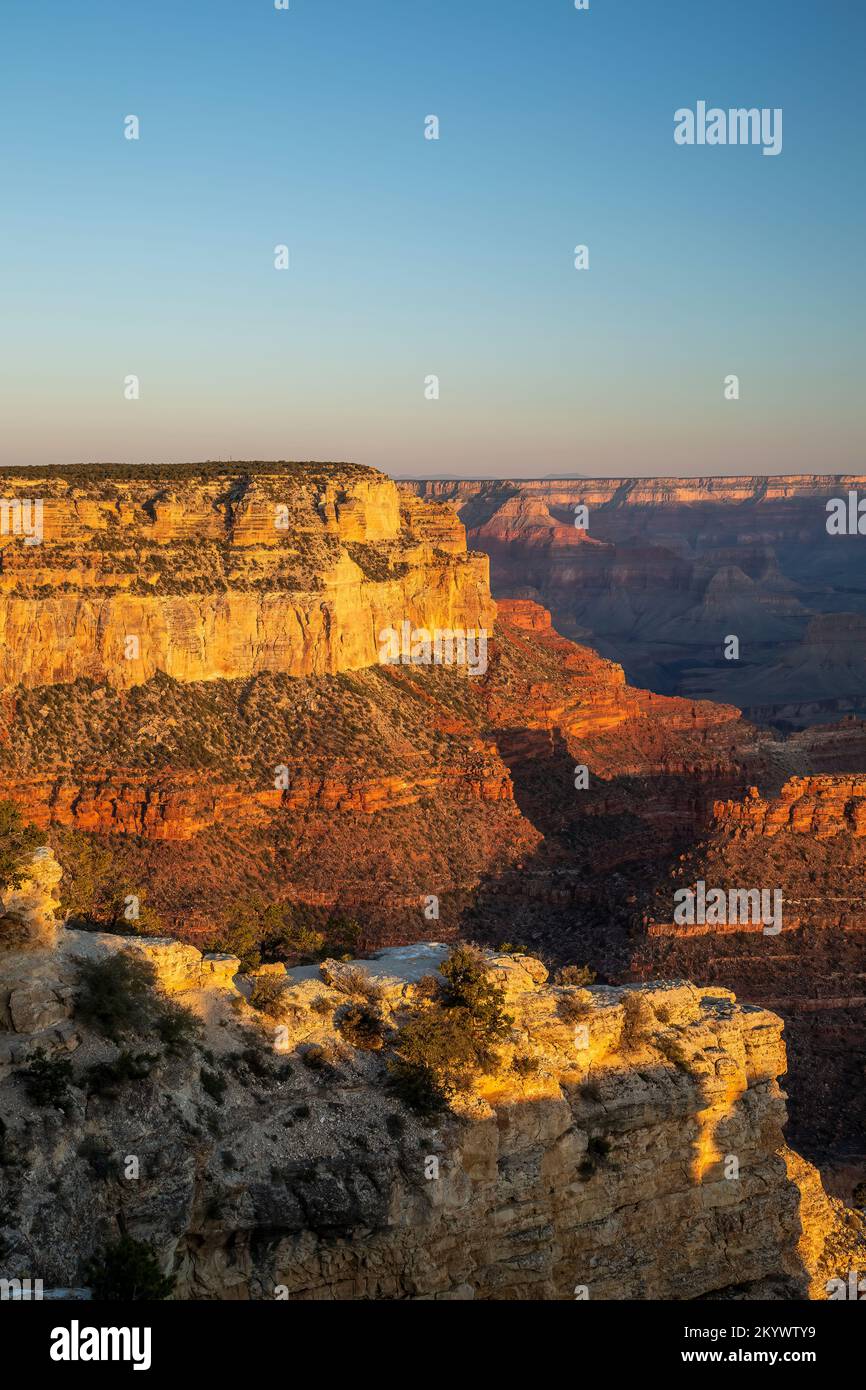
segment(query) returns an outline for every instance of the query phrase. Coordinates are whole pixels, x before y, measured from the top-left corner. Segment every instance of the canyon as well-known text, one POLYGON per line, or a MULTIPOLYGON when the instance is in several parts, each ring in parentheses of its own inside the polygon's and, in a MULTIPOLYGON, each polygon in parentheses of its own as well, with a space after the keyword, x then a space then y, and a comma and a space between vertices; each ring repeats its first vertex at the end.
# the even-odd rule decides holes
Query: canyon
MULTIPOLYGON (((743 1284, 786 1298, 816 1288, 817 1231, 836 1231, 865 1176, 863 1087, 866 1011, 866 921, 860 901, 866 828, 866 730, 860 698, 861 613, 854 538, 818 536, 827 496, 864 480, 820 478, 399 483, 354 465, 282 463, 7 470, 4 495, 42 499, 42 541, 0 536, 0 790, 63 868, 56 888, 67 929, 38 966, 47 995, 6 1005, 6 1020, 57 1013, 43 1041, 63 1050, 71 1037, 69 943, 135 943, 187 963, 163 983, 209 1013, 196 991, 237 992, 224 965, 259 947, 264 969, 281 972, 323 955, 386 953, 422 939, 480 942, 504 979, 515 960, 531 961, 522 1037, 544 1045, 559 996, 540 974, 577 961, 597 977, 585 1007, 609 1025, 635 1006, 664 1035, 668 1003, 676 1001, 674 1030, 740 1066, 736 1095, 705 1087, 706 1066, 669 1068, 672 1039, 650 1044, 646 1068, 608 1037, 611 1135, 590 1128, 560 1039, 551 1034, 546 1089, 500 1076, 475 1098, 492 1109, 447 1142, 459 1153, 456 1209, 397 1167, 377 1184, 357 1155, 337 1170, 304 1149, 300 1167, 341 1190, 351 1229, 375 1230, 383 1283, 359 1268, 348 1247, 332 1266, 313 1239, 312 1205, 254 1175, 219 1230, 200 1220, 201 1191, 185 1179, 177 1215, 153 1231, 189 1297, 260 1297, 273 1280, 298 1297, 326 1296, 562 1297, 592 1269, 602 1297, 696 1297, 743 1284), (575 1133, 689 1164, 674 1131, 687 1119, 690 1139, 719 1104, 748 1149, 769 1205, 754 1235, 718 1253, 744 1219, 726 1184, 711 1199, 668 1186, 647 1159, 642 1194, 612 1176, 605 1194, 573 1204, 574 1167, 589 1161, 575 1133), (674 922, 674 893, 701 881, 733 892, 753 886, 783 895, 784 929, 774 938, 749 922, 713 932, 674 922), (410 627, 486 631, 486 669, 470 675, 465 665, 380 664, 381 631, 410 627), (590 1209, 604 1222, 635 1205, 621 1239, 655 1282, 635 1283, 583 1225, 590 1209), (661 1254, 664 1223, 684 1219, 716 1234, 696 1252, 697 1283, 661 1254), (250 1208, 249 1191, 305 1214, 260 1263, 263 1216, 250 1208), (753 1026, 773 1056, 756 1082, 744 1062, 753 1026), (453 1251, 454 1280, 430 1274, 426 1240, 453 1251), (510 1211, 502 1176, 525 1169, 531 1192, 510 1211), (538 1207, 539 1172, 563 1183, 552 1212, 538 1207), (712 645, 730 631, 741 635, 741 662, 725 663, 712 645), (481 1238, 492 1219, 505 1233, 493 1256, 481 1238), (488 1154, 488 1125, 515 1138, 488 1154), (400 1211, 398 1245, 383 1212, 400 1211), (127 901, 143 904, 141 921, 122 915, 127 901), (574 507, 587 507, 588 529, 573 525, 574 507), (395 1248, 417 1273, 400 1277, 395 1248), (815 1246, 798 1267, 797 1241, 815 1246), (810 1220, 797 1235, 797 1203, 810 1220), (524 1239, 526 1262, 508 1254, 524 1239)), ((356 1057, 335 1105, 379 1111, 366 1071, 359 1100, 356 1057)), ((310 1017, 295 1046, 335 1044, 310 1017)), ((194 1110, 208 1102, 182 1068, 175 1076, 194 1110)), ((72 1246, 49 1277, 72 1279, 72 1246)), ((189 1170, 188 1136, 178 1140, 177 1163, 189 1170)))
POLYGON ((866 601, 860 536, 829 533, 827 503, 866 488, 864 476, 813 476, 465 481, 403 481, 400 486, 411 495, 450 504, 465 524, 470 544, 490 556, 494 597, 531 597, 548 607, 561 631, 623 664, 630 681, 663 693, 718 700, 738 707, 750 718, 788 731, 866 712, 866 601), (723 644, 729 633, 740 638, 739 660, 725 660, 723 644), (586 530, 575 525, 577 508, 586 508, 586 530))

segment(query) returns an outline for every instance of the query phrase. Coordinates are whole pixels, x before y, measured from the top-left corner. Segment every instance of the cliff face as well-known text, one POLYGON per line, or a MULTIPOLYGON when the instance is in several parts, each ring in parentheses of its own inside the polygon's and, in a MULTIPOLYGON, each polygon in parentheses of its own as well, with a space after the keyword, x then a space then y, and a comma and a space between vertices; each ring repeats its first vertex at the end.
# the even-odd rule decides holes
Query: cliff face
MULTIPOLYGON (((318 906, 352 906, 392 940, 406 905, 436 894, 452 928, 481 879, 528 860, 557 822, 593 814, 602 828, 617 816, 636 814, 662 840, 705 823, 713 797, 739 792, 761 769, 754 732, 730 708, 654 695, 628 686, 621 667, 559 636, 539 604, 504 601, 489 639, 487 671, 473 678, 462 668, 399 666, 304 678, 281 673, 203 682, 177 681, 161 674, 128 690, 86 680, 7 692, 0 704, 0 795, 16 801, 26 819, 50 831, 67 857, 80 857, 65 830, 108 836, 113 880, 135 893, 147 882, 149 901, 173 930, 216 925, 250 890, 318 906), (575 793, 574 769, 579 762, 591 769, 591 792, 575 793)), ((621 824, 607 837, 603 863, 633 851, 635 836, 621 824)))
POLYGON ((771 837, 787 830, 819 840, 849 834, 857 838, 866 835, 866 776, 843 776, 792 777, 782 788, 778 797, 766 799, 760 796, 757 788, 751 788, 747 798, 739 801, 717 802, 715 809, 716 823, 723 828, 728 828, 743 836, 758 835, 771 837))
POLYGON ((456 499, 486 498, 511 490, 531 498, 558 505, 584 501, 592 505, 615 504, 622 508, 676 503, 680 505, 761 503, 819 498, 845 493, 849 490, 866 489, 866 475, 796 475, 736 476, 625 478, 518 479, 498 481, 478 480, 404 480, 400 486, 425 499, 448 501, 456 499))
POLYGON ((794 728, 866 711, 866 631, 858 597, 863 536, 828 535, 826 503, 851 492, 866 495, 864 475, 751 478, 512 480, 402 483, 412 494, 449 503, 467 526, 470 543, 490 555, 494 597, 533 597, 550 608, 558 628, 622 663, 632 683, 670 694, 711 699, 737 705, 751 718, 794 728), (740 638, 739 659, 722 660, 723 643, 730 633, 740 638))
POLYGON ((475 629, 492 626, 495 610, 488 593, 486 558, 466 553, 463 528, 447 510, 400 498, 394 483, 379 473, 349 465, 263 465, 234 468, 209 465, 191 479, 186 469, 91 470, 10 471, 0 481, 5 497, 42 503, 42 541, 34 545, 10 526, 0 539, 0 684, 37 686, 88 678, 128 689, 161 672, 186 682, 278 671, 298 676, 361 669, 378 661, 380 630, 407 621, 415 627, 475 629))
POLYGON ((636 950, 633 965, 640 978, 671 972, 734 989, 740 998, 758 1001, 779 1011, 785 1019, 788 1041, 793 1142, 809 1155, 821 1155, 822 1169, 844 1193, 866 1176, 860 1149, 866 1117, 861 1060, 866 1039, 866 914, 861 887, 866 858, 866 779, 859 776, 822 775, 790 778, 776 795, 761 796, 754 786, 742 799, 717 801, 711 829, 672 868, 666 884, 661 878, 646 915, 644 945, 636 950), (673 918, 675 889, 694 885, 701 878, 709 889, 764 889, 782 894, 782 932, 767 935, 762 924, 680 925, 673 918))
MULTIPOLYGON (((490 957, 491 978, 503 987, 511 1025, 495 1063, 439 1118, 422 1119, 386 1091, 382 1054, 348 1044, 339 1020, 352 998, 353 972, 335 962, 287 976, 280 1032, 247 1007, 231 980, 237 961, 201 959, 191 947, 66 932, 59 950, 29 956, 25 987, 7 957, 0 982, 0 1091, 7 1162, 1 1167, 5 1278, 29 1273, 51 1284, 80 1285, 86 1260, 119 1230, 153 1243, 181 1298, 690 1299, 705 1295, 825 1298, 827 1281, 863 1264, 863 1220, 825 1197, 815 1171, 783 1146, 784 1100, 776 1078, 786 1069, 780 1020, 764 1010, 741 1007, 728 991, 672 983, 637 989, 552 987, 540 962, 521 956, 490 957), (84 1026, 76 1014, 75 961, 130 949, 150 957, 164 989, 201 1013, 211 1081, 205 1089, 198 1054, 151 1057, 139 1076, 87 1095, 118 1051, 84 1026), (17 1085, 21 1067, 40 1045, 74 1068, 64 1115, 48 1106, 28 1122, 17 1085), (11 992, 42 999, 42 1017, 2 1009, 11 992), (139 1159, 135 1182, 123 1175, 130 1153, 139 1159), (34 1199, 51 1182, 52 1203, 34 1199)), ((418 977, 440 965, 445 950, 428 942, 358 963, 376 981, 376 1004, 387 1035, 429 1002, 418 977)))

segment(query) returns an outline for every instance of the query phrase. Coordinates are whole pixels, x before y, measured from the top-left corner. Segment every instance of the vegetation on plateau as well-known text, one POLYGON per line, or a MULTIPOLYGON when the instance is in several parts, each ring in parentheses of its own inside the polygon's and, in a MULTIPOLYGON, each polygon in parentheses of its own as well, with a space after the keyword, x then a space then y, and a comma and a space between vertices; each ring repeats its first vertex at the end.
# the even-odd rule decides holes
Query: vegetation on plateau
POLYGON ((470 945, 458 945, 439 969, 445 983, 430 986, 428 1004, 401 1026, 394 1044, 394 1054, 388 1066, 391 1089, 410 1106, 424 1114, 443 1109, 451 1098, 467 1088, 478 1074, 495 1066, 497 1044, 507 1036, 512 1021, 504 1007, 504 989, 492 980, 481 951, 470 945))

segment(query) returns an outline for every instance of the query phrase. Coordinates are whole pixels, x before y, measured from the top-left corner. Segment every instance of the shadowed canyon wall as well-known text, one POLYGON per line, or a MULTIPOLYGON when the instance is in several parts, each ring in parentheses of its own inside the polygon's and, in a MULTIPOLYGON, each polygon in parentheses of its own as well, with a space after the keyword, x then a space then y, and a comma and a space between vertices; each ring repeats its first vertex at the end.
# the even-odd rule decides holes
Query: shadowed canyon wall
POLYGON ((410 494, 451 503, 467 527, 470 544, 491 556, 493 597, 531 597, 549 607, 560 630, 622 663, 631 681, 665 693, 715 699, 738 706, 751 718, 791 729, 866 711, 866 584, 863 579, 865 534, 828 534, 828 500, 866 499, 866 476, 801 476, 669 479, 534 479, 497 482, 435 481, 400 484, 410 494), (729 634, 739 637, 739 659, 727 660, 722 651, 729 634))

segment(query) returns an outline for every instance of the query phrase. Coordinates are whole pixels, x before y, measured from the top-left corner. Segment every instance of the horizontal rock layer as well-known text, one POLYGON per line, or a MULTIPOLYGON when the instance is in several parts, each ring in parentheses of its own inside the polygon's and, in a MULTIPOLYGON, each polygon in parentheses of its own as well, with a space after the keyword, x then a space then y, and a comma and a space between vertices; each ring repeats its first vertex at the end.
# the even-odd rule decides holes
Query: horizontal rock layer
POLYGON ((86 677, 129 689, 160 671, 185 682, 277 671, 300 676, 362 669, 379 661, 381 630, 408 622, 416 629, 467 630, 492 627, 495 613, 487 584, 487 559, 466 554, 464 529, 449 510, 399 496, 395 484, 376 471, 341 465, 203 468, 194 479, 184 470, 32 470, 0 476, 0 488, 9 502, 41 502, 41 541, 33 545, 24 525, 7 520, 0 537, 0 684, 38 686, 86 677))

